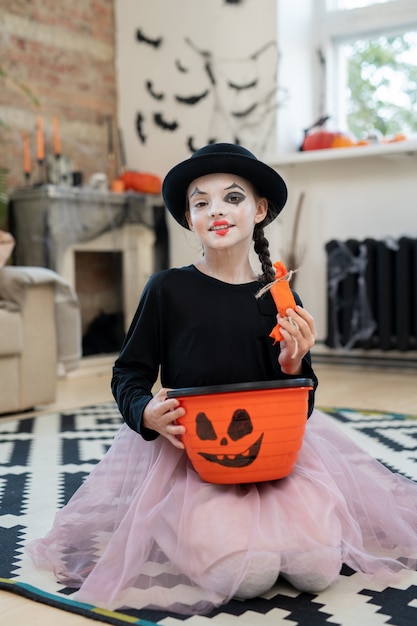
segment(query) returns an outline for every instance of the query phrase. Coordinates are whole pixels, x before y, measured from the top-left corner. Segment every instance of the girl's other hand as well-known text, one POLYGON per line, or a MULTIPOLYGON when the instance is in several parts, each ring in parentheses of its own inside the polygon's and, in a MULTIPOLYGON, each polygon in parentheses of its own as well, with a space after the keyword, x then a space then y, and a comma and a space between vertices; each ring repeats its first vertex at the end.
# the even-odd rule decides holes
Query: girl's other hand
POLYGON ((168 389, 162 388, 151 400, 146 406, 143 413, 143 425, 148 429, 154 430, 166 438, 176 447, 180 449, 184 449, 184 445, 179 437, 185 434, 186 430, 184 426, 177 424, 176 420, 185 414, 185 409, 181 407, 178 399, 174 398, 167 398, 167 393, 168 389))
POLYGON ((302 360, 314 345, 317 335, 314 319, 303 307, 297 305, 295 310, 288 308, 286 312, 288 317, 284 318, 277 316, 277 320, 280 326, 281 333, 284 338, 280 345, 279 363, 282 371, 289 375, 296 375, 302 373, 302 360))

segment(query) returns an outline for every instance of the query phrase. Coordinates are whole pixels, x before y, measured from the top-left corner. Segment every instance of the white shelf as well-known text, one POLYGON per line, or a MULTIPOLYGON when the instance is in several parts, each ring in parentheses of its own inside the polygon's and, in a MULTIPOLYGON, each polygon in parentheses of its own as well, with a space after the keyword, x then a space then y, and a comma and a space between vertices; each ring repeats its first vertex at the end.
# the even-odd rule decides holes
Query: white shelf
POLYGON ((384 144, 377 144, 362 146, 305 151, 283 154, 271 159, 270 163, 272 167, 293 166, 307 164, 340 160, 341 161, 354 159, 375 158, 387 158, 417 156, 417 140, 408 140, 404 141, 384 144))

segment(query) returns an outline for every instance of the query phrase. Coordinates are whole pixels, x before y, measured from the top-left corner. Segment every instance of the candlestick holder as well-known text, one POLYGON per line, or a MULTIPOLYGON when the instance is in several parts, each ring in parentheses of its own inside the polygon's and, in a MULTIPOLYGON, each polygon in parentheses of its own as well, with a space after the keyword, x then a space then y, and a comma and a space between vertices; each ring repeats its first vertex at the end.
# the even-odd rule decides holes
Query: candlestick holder
POLYGON ((62 153, 55 152, 52 154, 48 154, 46 158, 46 169, 47 183, 58 186, 72 186, 72 173, 73 169, 71 160, 62 153))
POLYGON ((40 186, 46 184, 47 182, 46 170, 45 165, 45 159, 37 159, 38 169, 38 181, 35 185, 40 186))
POLYGON ((54 156, 55 162, 55 169, 57 184, 62 185, 69 185, 68 174, 66 170, 65 163, 64 163, 60 152, 55 152, 54 156))
POLYGON ((66 182, 65 180, 65 176, 62 172, 62 168, 61 153, 59 152, 55 152, 54 155, 54 159, 55 179, 55 183, 59 185, 66 182))
POLYGON ((26 187, 30 186, 30 182, 31 174, 29 171, 25 171, 24 174, 25 185, 26 187))

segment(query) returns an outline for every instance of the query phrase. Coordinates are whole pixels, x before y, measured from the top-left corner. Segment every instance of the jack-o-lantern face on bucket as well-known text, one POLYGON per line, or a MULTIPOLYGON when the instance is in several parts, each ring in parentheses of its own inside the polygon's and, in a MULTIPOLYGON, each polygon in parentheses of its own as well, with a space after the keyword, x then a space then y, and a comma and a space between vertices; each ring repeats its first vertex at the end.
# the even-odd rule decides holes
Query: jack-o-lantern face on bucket
MULTIPOLYGON (((233 414, 227 429, 227 436, 221 437, 219 444, 225 450, 215 454, 199 450, 198 454, 208 461, 227 467, 245 467, 253 463, 258 456, 261 446, 263 437, 263 433, 243 449, 238 452, 229 453, 228 446, 233 442, 239 441, 243 444, 241 440, 249 436, 253 431, 253 427, 251 419, 248 412, 244 409, 236 409, 233 414)), ((214 426, 210 420, 204 412, 199 412, 196 417, 196 435, 203 441, 217 441, 218 437, 214 426)))
POLYGON ((288 475, 295 465, 302 442, 307 418, 308 392, 313 387, 310 379, 292 379, 288 381, 276 381, 171 390, 166 395, 179 398, 186 412, 178 421, 185 426, 186 432, 182 437, 187 455, 193 467, 203 481, 221 484, 238 484, 280 479, 288 475))

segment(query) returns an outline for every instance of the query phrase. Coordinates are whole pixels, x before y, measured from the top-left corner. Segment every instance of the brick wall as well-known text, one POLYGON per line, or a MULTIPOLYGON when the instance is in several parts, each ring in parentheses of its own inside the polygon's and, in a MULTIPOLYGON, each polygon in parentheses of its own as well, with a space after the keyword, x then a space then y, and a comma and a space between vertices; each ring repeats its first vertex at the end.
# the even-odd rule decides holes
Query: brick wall
POLYGON ((23 164, 22 131, 29 131, 32 162, 31 183, 36 183, 40 174, 36 165, 36 117, 40 114, 43 118, 46 155, 53 153, 53 136, 52 117, 58 117, 62 154, 71 159, 74 170, 82 171, 86 181, 95 172, 105 172, 113 179, 117 165, 108 155, 108 115, 114 122, 117 118, 116 106, 115 46, 114 11, 113 0, 73 0, 66 2, 51 0, 0 0, 0 67, 14 79, 0 77, 0 122, 7 124, 8 129, 0 128, 0 166, 8 169, 7 182, 10 190, 24 184, 23 164), (18 81, 30 89, 41 104, 38 109, 12 80, 18 81))

